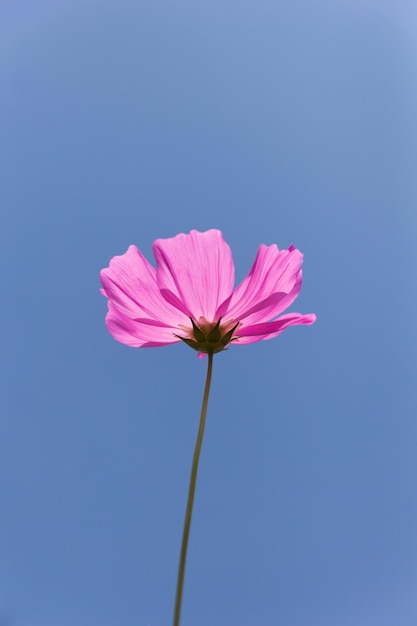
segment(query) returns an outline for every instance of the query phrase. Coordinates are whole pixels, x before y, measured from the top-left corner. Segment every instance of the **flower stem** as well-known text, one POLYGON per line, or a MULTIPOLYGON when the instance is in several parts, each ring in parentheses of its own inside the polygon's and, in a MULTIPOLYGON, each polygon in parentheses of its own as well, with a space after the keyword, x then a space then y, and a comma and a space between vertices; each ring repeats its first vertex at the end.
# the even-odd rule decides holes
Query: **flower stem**
POLYGON ((203 439, 212 373, 213 354, 208 353, 208 366, 204 393, 201 411, 199 428, 194 453, 191 471, 187 505, 185 517, 180 557, 178 574, 173 626, 180 626, 180 617, 184 578, 188 543, 193 507, 194 498, 197 476, 200 453, 203 439))

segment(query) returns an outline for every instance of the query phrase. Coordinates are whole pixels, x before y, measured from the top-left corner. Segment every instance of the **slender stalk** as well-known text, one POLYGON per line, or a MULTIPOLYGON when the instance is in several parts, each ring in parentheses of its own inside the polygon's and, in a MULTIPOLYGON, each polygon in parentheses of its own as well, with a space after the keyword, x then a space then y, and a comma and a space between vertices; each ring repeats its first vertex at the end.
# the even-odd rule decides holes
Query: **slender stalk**
POLYGON ((212 373, 213 354, 208 353, 208 366, 204 393, 201 411, 199 428, 194 453, 191 470, 187 504, 184 524, 178 574, 173 626, 180 626, 180 618, 182 597, 188 542, 192 516, 194 498, 198 469, 199 458, 203 439, 212 373))

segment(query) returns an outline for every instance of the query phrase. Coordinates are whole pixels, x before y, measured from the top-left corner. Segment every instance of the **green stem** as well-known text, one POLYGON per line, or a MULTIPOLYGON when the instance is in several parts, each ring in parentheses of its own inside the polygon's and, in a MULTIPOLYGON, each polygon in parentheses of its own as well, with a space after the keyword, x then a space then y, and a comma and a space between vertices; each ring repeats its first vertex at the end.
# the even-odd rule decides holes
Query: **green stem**
POLYGON ((185 517, 177 581, 177 585, 173 626, 180 626, 180 617, 184 578, 189 534, 190 530, 193 506, 200 453, 203 439, 212 373, 213 354, 208 353, 208 366, 204 393, 201 411, 199 428, 194 453, 191 471, 189 488, 187 505, 185 517))

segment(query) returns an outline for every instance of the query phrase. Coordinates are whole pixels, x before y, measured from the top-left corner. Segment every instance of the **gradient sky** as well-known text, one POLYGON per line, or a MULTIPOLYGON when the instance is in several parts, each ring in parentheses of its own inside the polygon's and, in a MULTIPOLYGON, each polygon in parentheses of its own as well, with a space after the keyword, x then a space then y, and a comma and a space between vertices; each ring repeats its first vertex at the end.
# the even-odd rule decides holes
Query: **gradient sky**
POLYGON ((152 240, 195 229, 220 228, 233 249, 238 281, 247 273, 260 244, 296 245, 305 254, 303 290, 291 310, 318 314, 315 326, 291 328, 278 338, 217 354, 198 483, 185 584, 182 626, 414 626, 417 622, 417 387, 416 383, 417 151, 417 9, 414 1, 196 1, 6 0, 0 4, 0 105, 2 318, 0 448, 0 625, 5 626, 165 626, 171 623, 182 525, 206 367, 185 345, 150 350, 130 349, 114 341, 103 326, 107 303, 99 292, 99 270, 134 242, 150 260, 152 240))

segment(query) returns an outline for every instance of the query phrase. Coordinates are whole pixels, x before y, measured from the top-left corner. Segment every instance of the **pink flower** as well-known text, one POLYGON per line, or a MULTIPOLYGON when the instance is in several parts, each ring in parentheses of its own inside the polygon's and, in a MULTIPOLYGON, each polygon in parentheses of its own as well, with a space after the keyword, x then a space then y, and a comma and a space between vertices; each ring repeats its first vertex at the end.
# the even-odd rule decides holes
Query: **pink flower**
POLYGON ((279 252, 277 245, 261 245, 250 272, 234 290, 234 266, 231 251, 219 230, 212 229, 203 233, 194 230, 187 234, 179 234, 173 238, 155 240, 153 247, 156 263, 156 270, 135 246, 131 245, 125 254, 113 257, 109 267, 101 271, 102 292, 108 299, 107 327, 111 335, 120 342, 133 347, 158 347, 183 341, 201 353, 215 353, 224 349, 227 344, 242 345, 275 337, 289 326, 314 323, 316 316, 311 314, 290 313, 279 315, 295 301, 302 284, 302 254, 293 246, 279 252))

